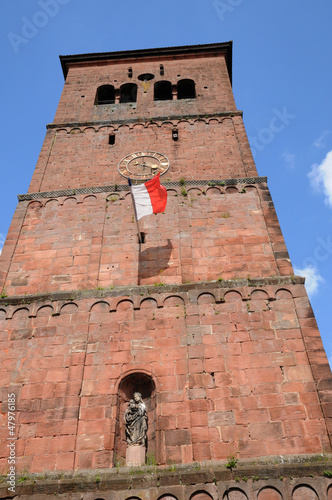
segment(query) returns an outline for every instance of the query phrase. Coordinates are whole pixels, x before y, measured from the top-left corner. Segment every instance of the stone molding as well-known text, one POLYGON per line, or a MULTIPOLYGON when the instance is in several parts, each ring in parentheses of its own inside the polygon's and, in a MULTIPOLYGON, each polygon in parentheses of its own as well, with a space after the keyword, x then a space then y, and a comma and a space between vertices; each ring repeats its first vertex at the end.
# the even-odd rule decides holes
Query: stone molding
MULTIPOLYGON (((277 277, 250 279, 239 279, 203 282, 196 282, 173 285, 145 285, 108 287, 104 289, 76 290, 68 291, 52 292, 19 296, 9 296, 0 298, 0 307, 13 306, 28 306, 29 304, 41 302, 61 302, 72 303, 77 300, 92 299, 118 298, 130 300, 134 297, 141 303, 146 298, 162 297, 163 302, 167 297, 176 296, 182 297, 189 292, 191 297, 196 296, 196 300, 203 293, 217 293, 219 297, 215 302, 223 302, 222 295, 231 290, 240 292, 241 300, 248 300, 248 292, 247 288, 252 291, 257 290, 265 291, 263 287, 273 286, 291 290, 292 285, 304 285, 305 278, 298 276, 275 276, 277 277)), ((137 300, 134 300, 134 308, 140 308, 137 304, 137 300)), ((158 308, 163 306, 158 300, 158 308)))
MULTIPOLYGON (((232 110, 228 111, 210 114, 192 114, 184 116, 175 115, 150 117, 146 118, 130 118, 122 120, 99 120, 76 122, 67 122, 51 123, 46 125, 47 130, 54 129, 72 128, 89 127, 97 127, 95 126, 104 127, 126 124, 139 124, 147 126, 156 121, 160 122, 181 121, 208 119, 219 117, 222 118, 237 116, 243 116, 243 110, 232 110)), ((104 105, 107 106, 127 106, 127 102, 123 104, 118 104, 104 105)))
MULTIPOLYGON (((128 192, 130 186, 121 184, 122 185, 116 185, 70 189, 22 194, 17 196, 19 202, 47 198, 51 198, 67 196, 74 196, 80 194, 92 194, 108 192, 113 193, 124 191, 128 192)), ((184 183, 179 181, 169 182, 165 182, 161 183, 167 188, 170 188, 186 186, 206 186, 211 187, 234 186, 238 184, 261 184, 267 182, 267 177, 249 177, 247 178, 243 178, 211 180, 189 180, 184 183)))
MULTIPOLYGON (((232 470, 226 468, 226 462, 208 462, 159 467, 158 466, 122 467, 65 473, 24 474, 24 480, 16 483, 15 498, 40 499, 41 493, 44 497, 65 494, 68 500, 77 499, 77 492, 93 492, 93 497, 87 496, 83 498, 103 498, 111 493, 115 500, 123 500, 129 497, 145 498, 148 490, 153 500, 168 494, 180 499, 194 498, 195 493, 206 493, 212 500, 225 499, 228 492, 236 492, 244 494, 243 498, 256 499, 264 488, 270 488, 280 494, 280 498, 291 499, 297 488, 302 487, 314 492, 320 500, 327 498, 327 491, 331 495, 332 479, 324 476, 324 472, 332 470, 332 455, 298 455, 294 456, 260 458, 254 461, 247 459, 239 461, 236 468, 232 470)), ((0 485, 0 494, 2 498, 8 498, 6 481, 0 485)))

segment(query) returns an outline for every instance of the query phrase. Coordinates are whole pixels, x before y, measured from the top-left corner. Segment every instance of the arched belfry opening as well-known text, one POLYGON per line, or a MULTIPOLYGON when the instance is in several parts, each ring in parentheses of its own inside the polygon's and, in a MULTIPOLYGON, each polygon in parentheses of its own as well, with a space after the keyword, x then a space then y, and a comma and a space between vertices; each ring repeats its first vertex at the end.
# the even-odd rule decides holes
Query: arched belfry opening
POLYGON ((154 99, 155 101, 166 100, 172 100, 173 97, 172 92, 172 86, 171 82, 167 81, 159 81, 154 84, 154 99))
POLYGON ((195 82, 191 79, 183 79, 178 81, 177 85, 178 93, 178 100, 185 99, 192 99, 196 98, 195 82))
POLYGON ((139 392, 142 396, 143 401, 146 407, 148 427, 147 429, 146 452, 147 461, 157 461, 156 430, 156 388, 153 378, 148 374, 141 372, 133 372, 124 376, 118 385, 117 400, 117 414, 115 442, 115 446, 114 465, 124 465, 125 461, 127 445, 126 436, 126 426, 124 417, 129 403, 133 398, 135 393, 139 392))
POLYGON ((110 104, 114 104, 115 102, 115 91, 114 86, 110 85, 103 85, 99 87, 98 87, 95 100, 95 104, 97 105, 110 104))
POLYGON ((137 101, 137 85, 132 83, 129 83, 121 85, 120 90, 120 103, 133 103, 137 101))

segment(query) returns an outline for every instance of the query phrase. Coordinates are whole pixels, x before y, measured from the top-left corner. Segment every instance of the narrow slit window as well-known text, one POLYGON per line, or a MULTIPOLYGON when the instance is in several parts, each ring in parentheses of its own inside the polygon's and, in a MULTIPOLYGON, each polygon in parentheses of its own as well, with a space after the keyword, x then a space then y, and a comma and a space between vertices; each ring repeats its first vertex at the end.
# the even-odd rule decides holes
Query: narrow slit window
POLYGON ((115 143, 115 136, 114 134, 110 134, 109 137, 109 142, 108 140, 109 145, 114 145, 115 143))
POLYGON ((138 233, 137 235, 138 243, 140 243, 140 241, 143 245, 145 242, 146 233, 142 232, 140 232, 140 239, 138 233))

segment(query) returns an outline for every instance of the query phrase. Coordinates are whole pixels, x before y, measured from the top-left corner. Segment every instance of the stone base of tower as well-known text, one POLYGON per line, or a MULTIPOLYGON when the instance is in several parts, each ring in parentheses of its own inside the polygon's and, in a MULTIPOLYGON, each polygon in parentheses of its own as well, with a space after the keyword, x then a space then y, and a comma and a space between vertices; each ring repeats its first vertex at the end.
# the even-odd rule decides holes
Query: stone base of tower
POLYGON ((112 498, 112 500, 126 500, 129 489, 131 498, 148 498, 156 500, 162 497, 174 500, 305 500, 331 500, 332 494, 332 455, 301 455, 297 456, 283 456, 268 457, 257 460, 242 460, 237 462, 235 468, 229 469, 231 461, 195 463, 185 465, 126 467, 108 469, 98 469, 71 474, 49 473, 44 475, 32 474, 24 474, 24 478, 16 478, 15 492, 11 493, 5 481, 0 485, 0 498, 14 498, 22 500, 38 500, 48 498, 64 498, 68 500, 104 498, 112 498))

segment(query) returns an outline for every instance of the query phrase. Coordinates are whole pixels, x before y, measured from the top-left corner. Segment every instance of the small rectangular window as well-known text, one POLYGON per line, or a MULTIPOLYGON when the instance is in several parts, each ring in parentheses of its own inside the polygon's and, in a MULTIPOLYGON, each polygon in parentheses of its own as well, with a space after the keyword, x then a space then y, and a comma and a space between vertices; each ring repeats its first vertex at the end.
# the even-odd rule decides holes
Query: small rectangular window
POLYGON ((109 137, 109 142, 108 140, 109 145, 114 145, 115 143, 115 136, 114 134, 110 134, 109 137))
POLYGON ((140 232, 140 236, 137 234, 138 243, 144 244, 145 243, 146 233, 142 232, 140 232))

